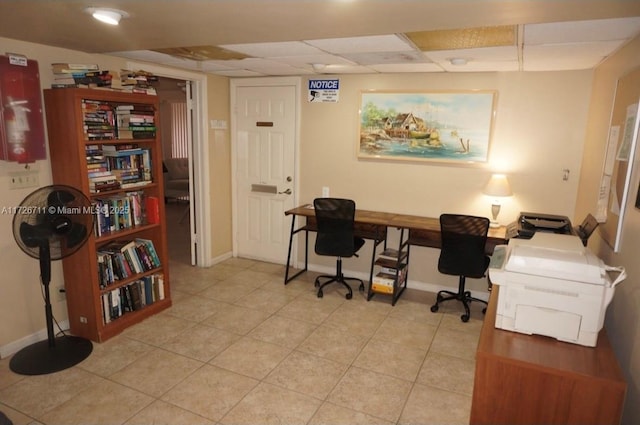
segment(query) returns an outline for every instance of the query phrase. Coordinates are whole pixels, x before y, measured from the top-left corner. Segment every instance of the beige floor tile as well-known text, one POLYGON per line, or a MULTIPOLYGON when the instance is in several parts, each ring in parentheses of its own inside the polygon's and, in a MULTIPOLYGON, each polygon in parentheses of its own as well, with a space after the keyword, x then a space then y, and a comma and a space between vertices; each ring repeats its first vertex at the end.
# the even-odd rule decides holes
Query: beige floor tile
POLYGON ((390 317, 409 320, 431 325, 438 326, 442 318, 442 313, 434 313, 430 311, 430 306, 433 304, 427 300, 423 302, 408 301, 401 298, 397 303, 394 309, 389 314, 390 317))
POLYGON ((378 418, 340 406, 325 401, 308 424, 309 425, 392 425, 394 422, 387 421, 383 419, 378 418))
POLYGON ((202 324, 214 327, 241 335, 244 335, 248 333, 270 316, 270 313, 260 310, 252 309, 245 307, 238 306, 230 304, 227 304, 220 307, 217 313, 209 318, 203 321, 202 324))
POLYGON ((109 377, 114 381, 128 386, 144 393, 155 397, 159 397, 204 364, 204 363, 160 349, 157 349, 144 356, 144 358, 137 360, 109 377))
POLYGON ((301 321, 276 315, 269 318, 252 330, 248 335, 252 337, 264 341, 284 346, 291 349, 295 348, 310 335, 316 327, 315 325, 301 321))
POLYGON ((372 339, 365 346, 355 361, 354 365, 362 368, 393 376, 413 382, 418 374, 424 360, 427 351, 423 349, 393 343, 377 339, 372 339))
POLYGON ((231 282, 241 284, 245 284, 254 288, 254 289, 259 287, 263 285, 272 278, 271 274, 267 272, 263 272, 255 269, 255 265, 250 268, 243 270, 228 278, 224 281, 231 282))
POLYGON ((294 299, 298 294, 289 294, 285 292, 278 292, 267 290, 262 288, 257 289, 234 302, 233 304, 249 308, 261 310, 270 313, 275 313, 294 299))
POLYGON ((0 400, 5 404, 33 418, 41 418, 44 414, 67 401, 72 400, 84 391, 100 382, 102 378, 76 367, 52 374, 29 376, 0 391, 0 400))
POLYGON ((399 425, 423 425, 427 424, 448 425, 460 425, 469 423, 471 403, 471 397, 445 391, 431 387, 419 384, 415 384, 407 401, 407 403, 398 422, 399 425))
POLYGON ((162 401, 155 401, 126 422, 125 425, 215 425, 215 422, 193 413, 189 411, 162 401))
POLYGON ((453 330, 445 327, 440 327, 436 333, 430 351, 438 353, 445 354, 464 359, 474 360, 477 346, 479 338, 479 334, 475 334, 470 332, 453 330))
POLYGON ((393 422, 398 419, 411 388, 412 384, 408 381, 356 367, 351 367, 327 398, 329 402, 364 413, 393 422))
POLYGON ((234 278, 229 278, 213 285, 198 294, 202 296, 213 300, 232 303, 254 291, 257 288, 253 284, 242 281, 241 282, 232 280, 234 278))
POLYGON ((192 296, 179 301, 174 301, 173 306, 166 311, 167 314, 187 320, 195 322, 200 322, 215 314, 218 309, 224 304, 201 296, 192 296))
POLYGON ((93 350, 89 357, 79 364, 80 368, 104 377, 107 377, 120 370, 152 351, 155 347, 133 339, 119 335, 103 343, 93 343, 93 350))
POLYGON ((475 363, 473 360, 463 359, 433 352, 429 352, 415 382, 449 391, 471 396, 472 394, 475 369, 475 363))
POLYGON ((198 324, 189 328, 163 345, 164 349, 199 361, 206 362, 210 360, 236 341, 242 337, 238 334, 222 330, 209 326, 198 324))
POLYGON ((373 338, 418 348, 428 350, 436 333, 437 327, 429 324, 417 322, 412 320, 402 319, 389 316, 382 323, 373 338))
POLYGON ((309 353, 330 360, 346 364, 351 364, 366 343, 367 338, 348 331, 335 328, 330 324, 323 324, 313 331, 314 332, 300 344, 297 349, 303 352, 309 353))
POLYGON ((453 310, 448 310, 444 312, 441 324, 442 328, 447 328, 452 330, 468 332, 476 334, 479 334, 484 320, 484 315, 482 314, 482 310, 485 306, 478 303, 473 303, 470 309, 471 313, 471 316, 468 322, 463 322, 460 318, 464 310, 461 305, 452 305, 457 308, 453 310))
POLYGON ((249 268, 254 271, 257 271, 273 275, 279 278, 281 283, 284 275, 285 267, 284 265, 265 262, 258 262, 249 268))
POLYGON ((86 425, 122 424, 126 420, 153 402, 153 398, 127 387, 105 379, 98 381, 71 399, 51 410, 42 416, 41 421, 47 424, 86 425))
POLYGON ((25 378, 25 376, 14 373, 10 368, 10 363, 11 357, 7 357, 9 358, 0 359, 0 390, 9 386, 25 378))
POLYGON ((315 324, 320 324, 339 306, 335 303, 331 302, 324 302, 324 299, 312 298, 305 296, 301 296, 296 298, 287 304, 278 311, 278 315, 315 324))
POLYGON ((219 422, 224 425, 253 425, 257 424, 266 425, 279 425, 283 424, 292 425, 302 425, 307 423, 321 404, 320 400, 289 390, 265 383, 261 383, 252 391, 219 422))
POLYGON ((265 377, 281 362, 289 355, 291 349, 278 345, 262 341, 247 337, 245 337, 230 346, 211 361, 210 364, 257 379, 261 379, 265 377))
POLYGON ((219 420, 259 383, 257 380, 210 365, 205 365, 199 369, 164 395, 162 400, 214 421, 219 420))
POLYGON ((306 353, 294 351, 272 371, 264 381, 282 387, 283 387, 320 399, 324 399, 335 386, 347 369, 347 365, 325 359, 306 353))
POLYGON ((7 417, 12 423, 12 425, 34 425, 36 422, 36 420, 14 409, 13 409, 2 403, 0 403, 0 412, 4 413, 7 417))
POLYGON ((342 303, 322 324, 345 331, 357 336, 366 337, 371 337, 378 329, 387 316, 378 311, 383 311, 379 308, 366 308, 374 304, 357 302, 342 303))
POLYGON ((187 329, 195 325, 195 323, 190 321, 172 316, 165 313, 161 313, 148 318, 136 325, 125 330, 121 335, 155 346, 161 346, 187 329))

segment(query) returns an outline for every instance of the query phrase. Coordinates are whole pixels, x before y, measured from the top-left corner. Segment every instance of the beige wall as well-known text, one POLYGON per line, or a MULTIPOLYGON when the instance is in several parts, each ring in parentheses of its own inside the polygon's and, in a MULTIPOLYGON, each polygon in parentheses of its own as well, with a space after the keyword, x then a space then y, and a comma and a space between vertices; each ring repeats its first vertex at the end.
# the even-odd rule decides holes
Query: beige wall
MULTIPOLYGON (((443 212, 462 212, 490 217, 490 199, 480 193, 494 169, 508 172, 514 194, 503 207, 498 220, 505 224, 513 220, 521 210, 569 215, 573 220, 592 79, 592 71, 509 73, 408 74, 398 75, 340 75, 339 103, 308 103, 303 92, 302 106, 300 182, 300 202, 306 203, 321 195, 322 186, 329 186, 331 196, 354 198, 359 208, 436 217, 443 212), (356 144, 358 140, 360 95, 362 90, 462 90, 481 89, 496 90, 498 94, 494 131, 489 164, 474 166, 450 166, 434 163, 398 161, 393 162, 356 159, 356 144), (569 181, 562 181, 562 171, 565 167, 571 171, 569 181)), ((413 249, 409 272, 411 284, 428 289, 443 285, 457 286, 457 278, 438 274, 436 267, 439 250, 419 247, 413 249)), ((359 259, 350 259, 345 268, 367 275, 372 247, 369 242, 363 249, 359 259)), ((332 260, 313 256, 311 264, 332 267, 332 260)), ((486 281, 475 281, 470 284, 472 289, 486 290, 486 281)), ((307 87, 306 78, 301 85, 307 87)))
MULTIPOLYGON (((640 251, 640 211, 633 206, 640 177, 637 167, 638 155, 636 155, 631 187, 633 192, 625 217, 622 245, 619 253, 614 253, 611 247, 601 239, 597 230, 589 241, 589 247, 608 264, 624 266, 628 273, 627 279, 617 288, 614 298, 607 311, 605 325, 628 382, 627 402, 622 423, 629 424, 640 424, 640 406, 637 402, 640 398, 640 266, 637 256, 640 251)), ((595 209, 603 164, 611 113, 617 80, 640 66, 640 36, 596 69, 594 77, 589 113, 586 130, 585 151, 576 207, 576 214, 583 215, 595 209)))

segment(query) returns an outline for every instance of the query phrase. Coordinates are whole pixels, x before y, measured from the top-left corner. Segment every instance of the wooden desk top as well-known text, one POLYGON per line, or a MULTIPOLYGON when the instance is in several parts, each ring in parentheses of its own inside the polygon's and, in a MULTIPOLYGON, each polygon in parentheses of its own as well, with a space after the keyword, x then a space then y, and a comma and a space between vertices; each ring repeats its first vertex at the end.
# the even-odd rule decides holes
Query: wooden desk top
POLYGON ((626 386, 623 375, 604 329, 600 331, 596 347, 588 347, 576 344, 558 341, 552 338, 538 335, 527 335, 495 328, 495 321, 497 309, 497 302, 500 286, 494 284, 482 329, 477 351, 477 356, 488 356, 498 358, 502 361, 520 364, 558 374, 576 374, 611 381, 617 381, 622 386, 626 386))
MULTIPOLYGON (((391 227, 404 228, 421 231, 434 232, 439 234, 440 230, 439 218, 427 217, 403 214, 356 209, 355 222, 380 225, 391 227)), ((308 204, 285 211, 285 215, 295 215, 309 217, 315 216, 313 207, 308 204)), ((489 228, 488 238, 500 243, 506 243, 506 229, 503 225, 498 228, 489 228)))

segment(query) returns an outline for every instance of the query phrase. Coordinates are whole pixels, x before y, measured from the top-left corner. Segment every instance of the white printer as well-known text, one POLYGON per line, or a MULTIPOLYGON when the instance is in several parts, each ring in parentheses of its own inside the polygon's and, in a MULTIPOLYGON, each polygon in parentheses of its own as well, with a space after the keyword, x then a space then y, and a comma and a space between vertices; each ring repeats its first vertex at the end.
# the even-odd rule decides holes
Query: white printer
POLYGON ((496 246, 489 269, 489 275, 493 284, 499 285, 498 301, 495 327, 516 332, 549 336, 562 341, 588 346, 596 346, 598 334, 603 325, 606 309, 613 296, 616 285, 627 277, 623 268, 607 266, 587 248, 583 246, 579 237, 572 235, 536 232, 531 239, 510 239, 508 245, 496 246), (608 271, 618 272, 617 278, 612 283, 608 271))

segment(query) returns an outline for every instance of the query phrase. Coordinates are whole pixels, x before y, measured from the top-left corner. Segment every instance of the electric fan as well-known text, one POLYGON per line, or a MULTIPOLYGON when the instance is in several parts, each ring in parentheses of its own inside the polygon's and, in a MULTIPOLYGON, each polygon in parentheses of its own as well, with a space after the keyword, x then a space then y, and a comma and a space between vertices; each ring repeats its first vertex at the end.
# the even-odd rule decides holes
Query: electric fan
POLYGON ((94 217, 89 199, 75 188, 63 185, 52 185, 37 189, 25 198, 17 209, 13 221, 13 234, 17 243, 26 254, 39 260, 41 281, 44 290, 45 312, 48 339, 28 346, 17 352, 10 361, 10 369, 16 373, 27 375, 39 375, 51 373, 66 369, 80 362, 90 355, 93 347, 90 341, 80 337, 65 335, 56 337, 54 333, 52 312, 49 287, 51 275, 51 260, 58 260, 73 254, 85 243, 93 226, 94 217))

